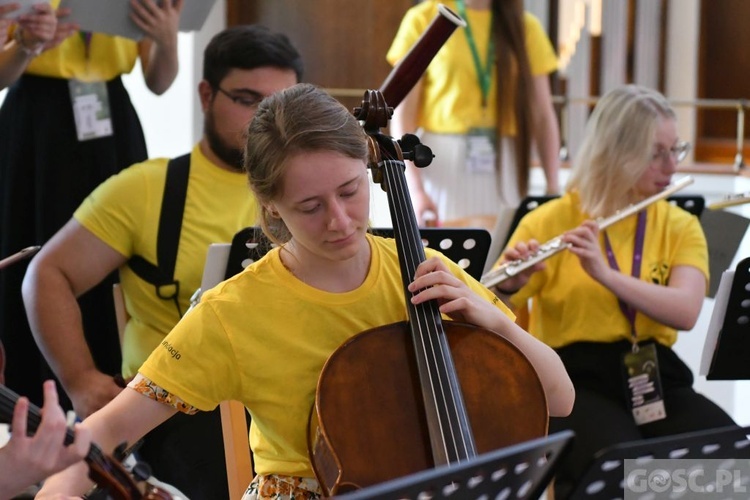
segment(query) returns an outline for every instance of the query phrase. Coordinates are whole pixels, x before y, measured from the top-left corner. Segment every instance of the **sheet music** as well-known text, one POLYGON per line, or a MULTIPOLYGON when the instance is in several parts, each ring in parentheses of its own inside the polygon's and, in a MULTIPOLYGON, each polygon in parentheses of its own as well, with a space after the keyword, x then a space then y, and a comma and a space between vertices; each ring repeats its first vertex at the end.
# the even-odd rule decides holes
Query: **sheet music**
POLYGON ((706 210, 701 217, 701 223, 707 240, 709 253, 709 271, 710 276, 708 297, 715 297, 721 274, 726 269, 730 268, 750 224, 750 219, 727 210, 714 211, 706 210))
POLYGON ((709 324, 703 351, 699 371, 700 375, 705 376, 708 374, 718 342, 720 333, 723 325, 728 303, 730 293, 736 270, 730 269, 722 273, 718 288, 716 294, 711 318, 709 324))
MULTIPOLYGON (((82 30, 109 34, 139 40, 145 35, 140 29, 130 18, 130 0, 62 0, 60 6, 70 8, 72 13, 62 21, 78 23, 82 30)), ((184 0, 183 8, 181 12, 179 28, 180 31, 196 31, 202 28, 216 0, 184 0)))
POLYGON ((202 277, 201 288, 203 292, 212 288, 224 280, 227 267, 227 262, 230 254, 231 244, 227 243, 212 243, 209 247, 202 277))
POLYGON ((14 19, 21 15, 25 14, 31 11, 33 5, 46 3, 50 3, 49 0, 0 0, 0 5, 5 5, 13 3, 17 3, 20 7, 18 9, 8 13, 3 16, 7 19, 14 19))

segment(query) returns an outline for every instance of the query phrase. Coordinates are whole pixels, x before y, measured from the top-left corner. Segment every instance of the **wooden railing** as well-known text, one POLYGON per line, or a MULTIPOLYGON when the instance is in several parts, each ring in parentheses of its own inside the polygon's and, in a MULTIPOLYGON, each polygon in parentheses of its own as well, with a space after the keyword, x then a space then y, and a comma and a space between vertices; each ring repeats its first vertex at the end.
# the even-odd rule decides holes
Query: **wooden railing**
MULTIPOLYGON (((733 171, 738 172, 747 166, 744 160, 745 122, 745 111, 750 108, 750 102, 746 99, 698 99, 694 100, 669 100, 670 104, 674 107, 685 107, 690 108, 736 110, 736 148, 733 165, 733 171)), ((567 148, 568 136, 568 122, 567 118, 568 108, 571 104, 588 104, 593 105, 598 101, 598 97, 593 96, 589 97, 572 98, 564 96, 553 96, 553 101, 559 113, 561 126, 561 159, 569 160, 567 148)))
MULTIPOLYGON (((736 110, 736 119, 735 152, 732 169, 735 173, 747 167, 744 158, 745 125, 745 113, 750 107, 750 100, 744 99, 706 99, 684 100, 669 100, 672 107, 723 110, 736 110)), ((561 148, 560 156, 563 161, 569 161, 569 125, 568 116, 569 106, 576 104, 585 104, 594 105, 600 98, 596 96, 582 97, 571 97, 556 95, 552 99, 560 119, 561 148)), ((328 88, 327 91, 333 96, 339 98, 360 98, 364 95, 365 89, 342 88, 328 88)))

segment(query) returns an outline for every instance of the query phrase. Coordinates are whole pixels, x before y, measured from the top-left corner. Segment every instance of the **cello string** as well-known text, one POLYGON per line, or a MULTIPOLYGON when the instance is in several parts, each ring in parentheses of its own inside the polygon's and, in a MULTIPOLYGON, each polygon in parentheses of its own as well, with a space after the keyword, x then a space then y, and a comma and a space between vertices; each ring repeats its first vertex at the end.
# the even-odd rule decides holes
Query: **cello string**
MULTIPOLYGON (((467 420, 462 415, 457 381, 451 382, 456 377, 451 377, 452 359, 443 328, 437 301, 431 301, 423 307, 415 309, 418 326, 417 330, 423 345, 430 344, 430 353, 423 346, 423 353, 426 359, 431 353, 433 362, 427 366, 434 366, 436 370, 437 385, 432 379, 434 374, 430 373, 430 380, 433 396, 437 400, 437 392, 440 393, 442 405, 456 461, 472 455, 473 445, 466 442, 472 437, 468 429, 467 420), (459 450, 463 448, 463 456, 459 450), (449 406, 453 407, 452 413, 449 406)), ((406 227, 402 235, 411 240, 419 233, 405 182, 405 176, 391 172, 392 184, 389 189, 398 191, 400 204, 395 204, 395 212, 400 212, 396 224, 411 222, 411 227, 406 227)), ((417 236, 420 240, 404 248, 405 260, 408 260, 407 271, 413 273, 419 263, 425 259, 421 236, 417 236)), ((443 415, 438 411, 438 421, 445 438, 445 424, 442 423, 443 415)), ((392 168, 404 168, 402 161, 394 161, 392 168)), ((444 448, 449 445, 444 438, 444 448)))
MULTIPOLYGON (((412 319, 414 326, 414 331, 420 344, 418 355, 423 357, 432 397, 437 424, 442 438, 440 443, 443 448, 444 455, 449 459, 456 455, 458 445, 453 423, 450 418, 448 407, 445 385, 440 369, 439 358, 435 351, 441 349, 440 342, 436 335, 429 335, 430 326, 435 333, 437 325, 433 318, 440 312, 430 311, 432 303, 428 303, 417 306, 409 304, 410 310, 413 311, 412 319), (433 322, 429 322, 432 316, 433 322)), ((400 245, 407 262, 408 278, 412 277, 418 264, 422 259, 413 254, 423 249, 414 245, 405 245, 403 241, 404 237, 415 233, 404 228, 400 245)), ((398 224, 406 223, 406 220, 402 212, 398 218, 398 224)), ((393 185, 393 190, 398 189, 404 200, 403 187, 393 185)), ((396 168, 401 168, 398 164, 396 168)))
MULTIPOLYGON (((432 354, 433 364, 437 370, 438 384, 443 406, 449 426, 454 454, 454 462, 473 455, 473 441, 468 420, 465 415, 465 411, 461 411, 463 407, 463 403, 455 368, 442 321, 442 316, 439 310, 439 305, 437 301, 431 301, 430 306, 422 310, 427 325, 428 339, 433 350, 432 354)), ((407 203, 409 199, 404 176, 398 178, 400 187, 405 194, 402 198, 407 203)), ((407 209, 411 216, 414 234, 418 234, 418 230, 415 217, 413 217, 413 210, 410 205, 407 209)), ((423 247, 419 236, 419 250, 421 254, 419 261, 415 263, 414 268, 425 259, 423 247)))
MULTIPOLYGON (((427 305, 417 308, 408 301, 408 307, 411 312, 412 330, 416 333, 417 349, 417 355, 422 356, 425 361, 422 366, 426 367, 429 386, 432 394, 432 399, 435 403, 434 410, 440 432, 444 455, 449 456, 446 439, 446 424, 442 421, 448 416, 439 409, 446 406, 444 400, 439 403, 436 387, 443 387, 438 373, 434 373, 429 367, 438 366, 436 362, 430 363, 429 355, 431 350, 434 358, 434 346, 431 337, 425 334, 427 327, 427 318, 424 313, 429 306, 427 305), (428 344, 432 348, 428 351, 428 344)), ((386 172, 385 176, 387 181, 394 211, 394 223, 397 229, 397 243, 404 258, 405 275, 404 281, 411 278, 416 268, 415 256, 411 252, 420 252, 415 242, 408 246, 404 240, 413 236, 414 231, 409 232, 405 226, 406 222, 405 194, 403 186, 397 183, 400 176, 392 171, 397 168, 402 168, 402 164, 398 163, 386 161, 384 165, 386 172)), ((451 438, 454 442, 453 448, 456 448, 453 428, 449 425, 451 438)), ((411 294, 406 290, 407 295, 411 294)))
MULTIPOLYGON (((459 446, 455 437, 454 425, 465 431, 460 433, 465 458, 476 454, 473 438, 463 402, 459 384, 455 374, 455 369, 442 325, 440 314, 436 301, 431 301, 433 306, 422 310, 413 310, 417 312, 425 312, 424 321, 429 322, 431 318, 439 327, 438 335, 427 336, 433 348, 433 359, 438 360, 434 353, 435 348, 432 342, 436 340, 443 363, 432 363, 437 368, 448 367, 452 369, 450 373, 443 373, 439 372, 435 374, 439 381, 439 385, 443 401, 443 407, 449 420, 453 443, 455 449, 459 446), (449 411, 447 405, 452 403, 453 413, 449 411), (450 420, 451 415, 459 420, 455 423, 450 420), (443 378, 449 379, 447 384, 443 382, 443 378), (426 311, 431 312, 431 316, 426 316, 426 311), (445 400, 452 400, 447 404, 445 400), (445 388, 446 384, 448 388, 447 393, 445 388)), ((410 204, 410 198, 405 184, 404 167, 403 163, 399 157, 397 165, 400 169, 397 173, 401 175, 392 174, 394 185, 390 189, 391 193, 399 193, 402 206, 392 203, 395 212, 401 209, 401 214, 397 213, 396 222, 403 221, 411 221, 412 231, 407 233, 407 237, 415 237, 419 238, 420 247, 412 246, 408 249, 422 253, 417 262, 410 262, 412 267, 406 271, 413 273, 419 263, 425 258, 421 239, 419 235, 413 208, 410 204)), ((390 159, 394 158, 386 148, 379 148, 375 151, 379 151, 390 159)), ((420 326, 417 332, 424 338, 424 329, 420 326)), ((433 401, 436 400, 434 384, 431 380, 433 396, 433 401)), ((403 252, 406 261, 411 253, 403 252)), ((418 323, 423 320, 416 314, 418 323)), ((461 456, 456 450, 456 457, 461 456)))

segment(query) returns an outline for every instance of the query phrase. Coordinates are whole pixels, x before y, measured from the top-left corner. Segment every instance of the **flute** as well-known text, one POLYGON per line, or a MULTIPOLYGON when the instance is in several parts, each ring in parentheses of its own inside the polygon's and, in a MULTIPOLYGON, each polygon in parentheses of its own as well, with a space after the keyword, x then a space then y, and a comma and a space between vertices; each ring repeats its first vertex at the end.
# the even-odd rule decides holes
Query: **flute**
MULTIPOLYGON (((570 247, 570 243, 563 242, 562 237, 558 236, 540 245, 539 250, 528 258, 506 262, 482 276, 481 283, 489 288, 493 287, 540 262, 570 247)), ((693 183, 694 179, 690 176, 686 176, 662 191, 637 203, 627 207, 606 218, 597 218, 597 223, 600 229, 604 229, 640 211, 659 200, 663 199, 693 183)))
POLYGON ((731 206, 742 205, 740 204, 750 203, 750 192, 744 192, 746 193, 730 194, 725 196, 720 200, 716 202, 709 204, 707 208, 713 210, 724 208, 731 206))

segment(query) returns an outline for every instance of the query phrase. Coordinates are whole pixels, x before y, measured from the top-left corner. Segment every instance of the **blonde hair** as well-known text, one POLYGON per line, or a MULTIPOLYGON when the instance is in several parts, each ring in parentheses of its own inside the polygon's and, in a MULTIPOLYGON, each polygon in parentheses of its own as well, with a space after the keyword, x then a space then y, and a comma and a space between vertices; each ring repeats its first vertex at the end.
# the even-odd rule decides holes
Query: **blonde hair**
POLYGON ((259 204, 262 230, 270 240, 280 245, 291 240, 291 234, 282 220, 269 212, 266 205, 277 198, 283 191, 282 181, 287 160, 301 153, 319 151, 332 151, 351 158, 367 161, 368 150, 366 134, 353 114, 327 93, 310 84, 298 84, 269 96, 262 101, 248 129, 244 163, 250 186, 259 204))
POLYGON ((580 197, 582 211, 593 217, 607 216, 636 201, 635 184, 650 165, 653 153, 652 148, 659 119, 675 119, 675 113, 664 96, 657 91, 636 85, 626 85, 610 91, 599 100, 587 123, 582 143, 576 157, 567 189, 577 191, 580 197))

